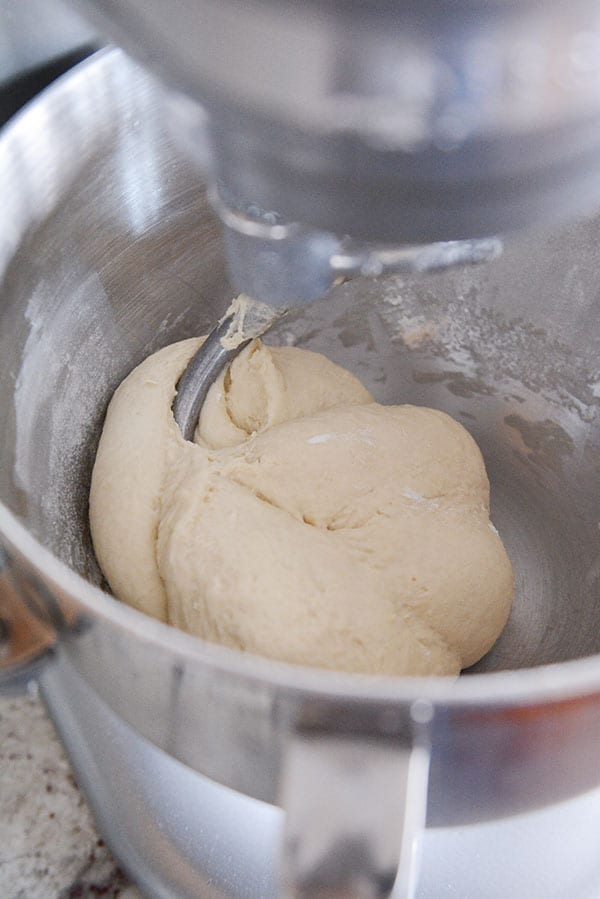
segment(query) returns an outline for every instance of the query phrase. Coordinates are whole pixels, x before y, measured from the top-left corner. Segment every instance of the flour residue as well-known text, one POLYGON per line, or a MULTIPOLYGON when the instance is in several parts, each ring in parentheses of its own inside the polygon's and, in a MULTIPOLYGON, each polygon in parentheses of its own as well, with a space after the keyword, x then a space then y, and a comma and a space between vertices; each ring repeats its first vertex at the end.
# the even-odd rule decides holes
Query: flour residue
POLYGON ((220 343, 224 349, 231 351, 236 349, 249 340, 260 336, 286 313, 286 308, 273 306, 244 295, 239 295, 231 303, 221 321, 222 322, 229 318, 230 322, 225 335, 221 338, 220 343))
POLYGON ((337 437, 333 434, 317 434, 307 439, 306 444, 320 444, 325 443, 337 437))
POLYGON ((372 446, 376 445, 371 431, 367 429, 358 429, 351 434, 320 433, 312 436, 305 441, 307 444, 312 445, 324 444, 332 440, 351 442, 357 442, 372 446))
POLYGON ((88 557, 82 543, 87 519, 87 479, 94 446, 93 433, 99 427, 105 401, 129 364, 129 354, 100 278, 95 273, 79 278, 72 260, 64 279, 65 297, 59 300, 48 296, 47 285, 43 283, 31 294, 24 313, 30 328, 24 347, 14 395, 16 427, 14 481, 27 497, 28 522, 34 533, 60 557, 81 572, 87 571, 88 557), (49 303, 54 303, 49 315, 49 303))

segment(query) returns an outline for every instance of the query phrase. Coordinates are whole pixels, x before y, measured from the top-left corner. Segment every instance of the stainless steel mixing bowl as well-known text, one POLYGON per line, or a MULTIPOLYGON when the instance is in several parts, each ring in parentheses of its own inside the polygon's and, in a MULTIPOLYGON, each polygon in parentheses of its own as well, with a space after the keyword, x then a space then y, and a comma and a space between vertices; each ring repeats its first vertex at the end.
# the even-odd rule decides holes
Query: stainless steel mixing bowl
POLYGON ((226 787, 285 808, 284 875, 299 895, 316 895, 317 879, 345 888, 348 895, 385 895, 391 887, 405 830, 404 859, 427 800, 427 827, 488 820, 557 801, 600 784, 600 427, 599 307, 600 219, 585 220, 560 233, 533 236, 508 246, 503 258, 484 267, 419 278, 348 282, 283 323, 268 339, 322 351, 360 376, 379 401, 426 404, 449 411, 473 433, 484 453, 492 486, 492 515, 514 563, 518 588, 511 620, 490 655, 459 680, 376 678, 310 670, 264 660, 201 642, 125 607, 105 593, 91 549, 86 515, 90 472, 107 402, 115 386, 138 361, 164 344, 205 331, 229 301, 218 228, 199 182, 168 137, 158 87, 119 52, 101 53, 40 97, 8 127, 0 141, 0 361, 0 537, 4 561, 4 601, 19 597, 48 640, 58 637, 53 653, 120 719, 168 755, 226 787))

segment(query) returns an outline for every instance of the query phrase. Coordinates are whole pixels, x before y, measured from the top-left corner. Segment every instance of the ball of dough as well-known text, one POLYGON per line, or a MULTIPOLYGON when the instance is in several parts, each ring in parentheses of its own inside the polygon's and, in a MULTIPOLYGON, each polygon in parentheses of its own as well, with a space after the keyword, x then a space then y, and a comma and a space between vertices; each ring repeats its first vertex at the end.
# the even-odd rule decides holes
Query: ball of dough
POLYGON ((94 468, 90 500, 91 529, 98 560, 116 596, 137 608, 200 637, 248 652, 303 665, 367 673, 400 675, 455 674, 487 653, 507 621, 513 594, 513 570, 502 543, 489 520, 489 485, 480 451, 468 432, 448 415, 428 408, 378 405, 355 377, 319 354, 295 348, 270 348, 256 341, 240 354, 227 372, 212 387, 203 407, 194 443, 184 441, 171 412, 176 383, 200 341, 190 340, 169 346, 148 358, 120 385, 110 404, 94 468))

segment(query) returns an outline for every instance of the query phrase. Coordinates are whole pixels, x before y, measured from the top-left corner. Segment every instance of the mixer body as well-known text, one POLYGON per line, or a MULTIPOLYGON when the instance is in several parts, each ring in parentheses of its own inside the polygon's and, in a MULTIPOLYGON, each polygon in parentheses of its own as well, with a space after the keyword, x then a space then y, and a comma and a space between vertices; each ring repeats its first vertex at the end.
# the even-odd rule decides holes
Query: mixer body
MULTIPOLYGON (((478 670, 459 679, 385 679, 316 671, 263 660, 202 642, 125 607, 105 593, 91 547, 86 513, 90 472, 108 398, 125 373, 159 346, 206 330, 230 300, 218 223, 193 170, 171 141, 155 83, 118 52, 100 54, 47 93, 8 128, 0 143, 0 194, 5 205, 1 236, 0 421, 2 440, 0 532, 6 558, 4 575, 60 642, 60 672, 43 680, 67 744, 86 702, 73 698, 71 725, 56 691, 63 675, 65 697, 92 691, 96 702, 133 733, 177 763, 245 797, 286 810, 275 831, 284 844, 284 875, 300 895, 314 896, 318 871, 355 896, 389 894, 403 840, 409 846, 426 816, 428 829, 490 821, 567 799, 600 784, 600 661, 598 516, 600 455, 597 287, 600 221, 594 217, 560 233, 510 243, 503 257, 481 269, 461 269, 433 276, 356 281, 336 287, 322 303, 302 307, 277 327, 272 339, 321 351, 359 375, 380 402, 414 402, 445 409, 471 430, 483 450, 492 486, 492 515, 516 569, 517 593, 510 624, 478 670), (319 851, 307 840, 306 815, 312 815, 319 851), (333 801, 351 794, 350 809, 333 801)), ((110 732, 91 742, 100 758, 109 757, 110 732)), ((410 894, 410 863, 400 873, 410 894)), ((174 885, 170 895, 188 895, 174 885)))
POLYGON ((211 171, 213 194, 231 245, 229 259, 235 290, 268 299, 268 279, 251 277, 266 247, 247 233, 248 217, 266 228, 271 260, 286 242, 269 231, 268 224, 299 224, 305 231, 301 254, 276 266, 283 299, 295 298, 296 280, 311 297, 319 295, 319 278, 332 241, 350 235, 356 243, 398 245, 485 237, 560 219, 600 203, 600 2, 593 0, 559 3, 550 0, 462 0, 455 2, 317 0, 182 0, 166 5, 159 0, 122 0, 118 4, 82 0, 82 7, 96 18, 97 24, 174 89, 169 102, 172 124, 194 162, 211 171))

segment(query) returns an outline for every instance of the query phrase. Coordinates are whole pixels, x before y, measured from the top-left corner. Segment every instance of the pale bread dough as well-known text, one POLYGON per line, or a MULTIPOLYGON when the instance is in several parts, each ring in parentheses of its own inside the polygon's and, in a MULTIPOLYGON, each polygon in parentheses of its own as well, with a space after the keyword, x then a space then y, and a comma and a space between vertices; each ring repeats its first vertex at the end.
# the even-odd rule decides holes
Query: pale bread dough
POLYGON ((295 348, 271 348, 254 341, 212 387, 203 408, 194 444, 184 441, 170 411, 177 381, 201 341, 192 339, 169 346, 145 360, 121 383, 110 404, 93 472, 90 502, 91 530, 98 560, 116 596, 138 609, 210 641, 269 657, 316 667, 392 675, 455 674, 487 653, 507 621, 513 594, 513 570, 502 543, 489 521, 489 486, 480 450, 466 430, 445 413, 420 407, 378 405, 356 378, 321 355, 295 348))

